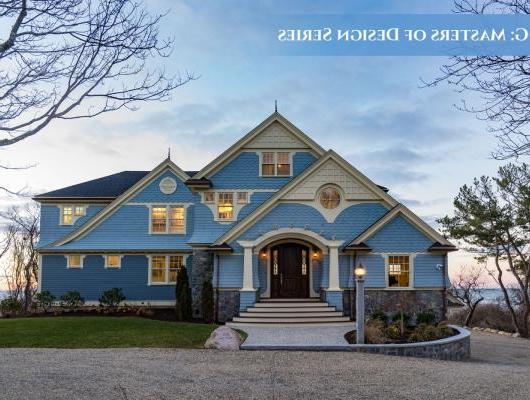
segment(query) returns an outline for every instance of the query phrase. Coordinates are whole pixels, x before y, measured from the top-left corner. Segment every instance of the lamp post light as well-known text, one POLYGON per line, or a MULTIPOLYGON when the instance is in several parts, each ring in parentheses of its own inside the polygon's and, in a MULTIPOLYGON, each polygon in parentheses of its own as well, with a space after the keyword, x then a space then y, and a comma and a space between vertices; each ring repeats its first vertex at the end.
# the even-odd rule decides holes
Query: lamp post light
POLYGON ((366 274, 366 269, 361 263, 355 268, 354 272, 356 279, 356 321, 357 325, 356 334, 356 339, 357 344, 364 344, 364 333, 365 317, 364 294, 364 278, 366 274))

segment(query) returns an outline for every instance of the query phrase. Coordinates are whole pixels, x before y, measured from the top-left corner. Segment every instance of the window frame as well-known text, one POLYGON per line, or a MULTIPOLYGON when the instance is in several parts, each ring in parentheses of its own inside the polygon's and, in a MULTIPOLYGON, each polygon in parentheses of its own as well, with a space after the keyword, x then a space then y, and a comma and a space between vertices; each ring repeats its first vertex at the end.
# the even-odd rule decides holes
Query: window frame
POLYGON ((217 192, 216 213, 216 217, 218 221, 234 221, 235 217, 235 201, 234 197, 237 197, 237 192, 229 191, 219 191, 221 192, 217 192), (231 197, 231 217, 229 218, 221 218, 219 208, 222 207, 229 207, 225 204, 229 204, 227 203, 222 203, 221 205, 221 195, 230 195, 231 197))
POLYGON ((238 191, 237 193, 236 191, 237 204, 248 204, 249 202, 249 193, 246 191, 238 191), (239 196, 243 194, 244 194, 244 200, 241 200, 239 196))
POLYGON ((73 226, 79 218, 86 216, 88 205, 82 204, 58 204, 59 210, 59 225, 66 226, 73 226), (71 222, 69 223, 64 221, 64 211, 67 207, 71 209, 71 222), (78 207, 83 210, 83 214, 78 214, 77 211, 78 207))
POLYGON ((208 191, 204 192, 204 203, 207 204, 215 204, 216 202, 216 192, 212 191, 208 191), (207 200, 207 195, 211 195, 212 197, 212 199, 211 200, 207 200))
POLYGON ((106 254, 105 257, 105 264, 104 268, 107 269, 121 269, 122 263, 122 259, 123 255, 113 254, 106 254), (111 266, 109 263, 109 257, 114 257, 112 256, 118 257, 118 265, 116 266, 111 266))
POLYGON ((170 281, 170 274, 171 270, 170 263, 170 257, 182 257, 182 266, 187 267, 186 265, 189 254, 174 253, 172 254, 152 254, 148 255, 148 286, 163 286, 176 285, 177 282, 175 280, 174 282, 170 281), (164 275, 165 277, 164 282, 152 282, 153 258, 155 257, 164 257, 165 261, 164 270, 164 275))
POLYGON ((185 235, 187 231, 187 207, 183 204, 154 203, 149 206, 149 224, 148 229, 150 235, 185 235), (165 231, 153 231, 153 208, 165 208, 165 231), (175 232, 171 231, 171 208, 181 208, 183 216, 182 221, 182 229, 175 232))
POLYGON ((414 258, 415 254, 407 253, 389 253, 385 255, 385 276, 386 290, 408 290, 414 288, 414 258), (408 271, 409 273, 409 277, 408 286, 390 286, 389 283, 390 262, 390 257, 408 257, 409 263, 409 267, 408 271))
POLYGON ((259 153, 259 176, 262 177, 281 177, 279 178, 292 177, 293 175, 293 151, 281 150, 277 151, 275 150, 271 151, 267 150, 264 150, 259 153), (286 153, 289 163, 289 174, 278 174, 278 153, 286 153), (263 165, 274 165, 274 173, 270 175, 263 174, 263 165), (264 153, 273 153, 273 163, 268 163, 264 164, 264 153))
POLYGON ((66 268, 69 269, 83 269, 84 259, 85 256, 80 254, 67 254, 66 256, 65 254, 66 262, 66 268), (70 259, 70 257, 74 257, 72 256, 79 256, 79 265, 77 266, 72 266, 70 259))

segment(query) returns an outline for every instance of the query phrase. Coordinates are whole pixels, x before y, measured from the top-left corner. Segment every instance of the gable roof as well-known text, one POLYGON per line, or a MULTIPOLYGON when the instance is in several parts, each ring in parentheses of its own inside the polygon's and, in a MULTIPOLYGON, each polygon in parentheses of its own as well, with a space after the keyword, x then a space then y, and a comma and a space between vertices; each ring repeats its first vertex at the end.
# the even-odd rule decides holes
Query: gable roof
POLYGON ((283 187, 266 201, 258 207, 244 219, 235 225, 216 240, 215 244, 219 245, 229 241, 248 228, 250 224, 258 219, 278 203, 280 199, 302 182, 329 160, 333 160, 348 172, 369 190, 390 207, 395 207, 398 203, 380 187, 373 182, 339 155, 330 149, 325 155, 315 162, 295 178, 283 187))
POLYGON ((425 235, 445 248, 457 248, 433 228, 402 204, 398 204, 390 210, 349 243, 345 247, 346 249, 361 245, 367 240, 374 235, 390 221, 400 215, 417 228, 425 235))
MULTIPOLYGON (((37 195, 32 199, 39 201, 62 199, 74 200, 79 199, 114 199, 123 193, 147 175, 151 171, 123 171, 118 173, 87 181, 77 184, 37 195)), ((196 171, 184 171, 188 175, 196 174, 196 171)))
POLYGON ((290 133, 312 150, 319 156, 325 155, 325 150, 308 136, 279 113, 278 112, 274 112, 262 122, 203 168, 193 176, 193 179, 199 179, 204 178, 210 175, 220 167, 231 160, 237 153, 241 149, 248 144, 259 135, 268 127, 275 122, 280 124, 290 133))
POLYGON ((124 203, 140 191, 162 173, 168 170, 171 171, 184 182, 190 178, 188 174, 181 169, 168 158, 167 158, 150 172, 133 185, 123 193, 116 198, 102 210, 75 231, 67 235, 53 243, 54 246, 59 246, 81 237, 89 232, 118 209, 118 207, 124 203))

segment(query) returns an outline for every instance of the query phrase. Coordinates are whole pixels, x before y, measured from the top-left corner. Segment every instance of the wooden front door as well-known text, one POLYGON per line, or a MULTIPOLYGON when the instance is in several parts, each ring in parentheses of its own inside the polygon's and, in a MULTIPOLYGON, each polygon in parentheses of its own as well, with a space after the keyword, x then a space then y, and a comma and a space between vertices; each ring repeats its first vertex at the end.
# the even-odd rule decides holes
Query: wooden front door
POLYGON ((271 249, 270 255, 271 259, 271 297, 276 298, 304 298, 309 297, 309 259, 310 255, 308 247, 300 244, 290 243, 273 246, 271 249))

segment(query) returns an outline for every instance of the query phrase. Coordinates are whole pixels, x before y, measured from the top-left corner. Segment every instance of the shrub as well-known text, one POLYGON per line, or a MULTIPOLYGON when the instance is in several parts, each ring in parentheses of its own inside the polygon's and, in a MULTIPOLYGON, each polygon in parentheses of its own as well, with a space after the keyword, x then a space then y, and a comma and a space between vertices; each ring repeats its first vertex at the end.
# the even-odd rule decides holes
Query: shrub
POLYGON ((106 307, 113 309, 117 307, 122 301, 127 300, 121 288, 113 288, 103 292, 99 299, 100 304, 106 307))
POLYGON ((381 344, 386 342, 386 338, 384 330, 385 326, 384 327, 384 322, 378 319, 374 319, 367 322, 365 326, 365 342, 369 344, 381 344))
POLYGON ((37 306, 41 308, 45 313, 49 311, 53 304, 56 298, 52 293, 46 290, 47 291, 42 291, 36 294, 35 297, 37 304, 37 306))
POLYGON ((214 322, 214 295, 213 288, 212 284, 210 280, 205 280, 203 283, 201 295, 201 309, 203 318, 205 322, 210 323, 214 322))
POLYGON ((392 317, 392 321, 401 323, 402 318, 404 327, 408 326, 410 325, 411 317, 410 315, 404 312, 400 311, 399 311, 392 317))
POLYGON ((0 302, 0 310, 2 314, 16 314, 21 312, 23 308, 21 300, 20 300, 15 297, 7 297, 0 302))
POLYGON ((72 290, 67 292, 60 297, 61 307, 65 308, 71 311, 72 311, 78 308, 84 304, 84 298, 82 297, 81 296, 79 292, 75 290, 72 290))
POLYGON ((434 312, 432 311, 427 311, 425 312, 420 312, 417 316, 416 321, 417 319, 417 324, 424 324, 431 325, 435 323, 436 321, 436 316, 434 312))
MULTIPOLYGON (((474 312, 473 317, 470 323, 470 326, 475 326, 483 328, 490 328, 510 332, 516 332, 510 315, 507 309, 497 304, 479 304, 474 312)), ((462 325, 465 320, 468 311, 467 308, 463 308, 452 313, 449 319, 453 324, 462 325)))
POLYGON ((387 316, 383 311, 379 310, 376 310, 371 314, 370 319, 376 321, 376 320, 380 321, 384 324, 386 324, 388 320, 387 316))
POLYGON ((391 324, 385 329, 385 333, 387 337, 394 340, 398 340, 402 338, 403 334, 399 322, 395 322, 391 324))
POLYGON ((442 324, 436 326, 422 323, 410 334, 409 339, 410 342, 417 342, 437 340, 453 335, 453 330, 447 326, 442 324))
POLYGON ((179 321, 190 321, 192 318, 191 293, 186 266, 179 269, 177 276, 176 291, 176 302, 175 307, 176 319, 179 321))

